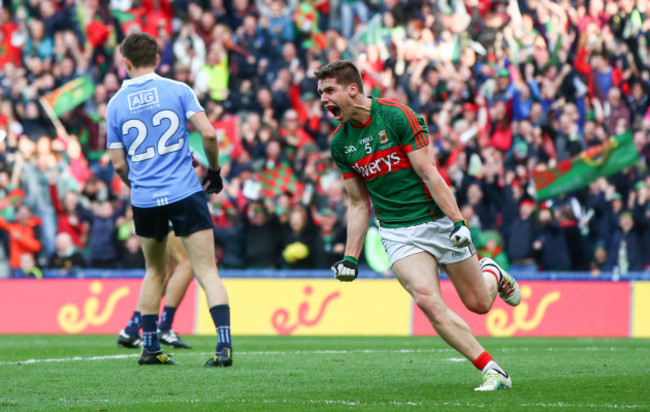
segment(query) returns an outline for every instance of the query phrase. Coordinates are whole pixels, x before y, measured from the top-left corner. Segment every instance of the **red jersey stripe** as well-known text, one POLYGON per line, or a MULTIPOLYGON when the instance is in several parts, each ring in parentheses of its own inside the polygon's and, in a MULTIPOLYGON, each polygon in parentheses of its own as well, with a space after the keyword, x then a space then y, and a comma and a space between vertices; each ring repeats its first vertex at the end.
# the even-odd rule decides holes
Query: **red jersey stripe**
POLYGON ((423 189, 430 209, 431 214, 435 220, 437 219, 434 211, 433 204, 434 203, 430 192, 428 188, 424 182, 422 182, 423 189))
POLYGON ((399 148, 393 147, 373 153, 355 162, 352 167, 365 181, 374 179, 380 176, 400 170, 413 168, 404 151, 400 150, 399 148))
POLYGON ((423 132, 423 130, 420 126, 416 116, 410 108, 406 105, 400 102, 383 99, 381 103, 388 106, 393 107, 399 108, 408 118, 414 132, 417 137, 418 131, 423 132))
POLYGON ((356 124, 351 123, 353 127, 358 128, 364 128, 368 126, 372 122, 372 118, 370 116, 367 121, 363 124, 359 125, 354 125, 356 124))
POLYGON ((380 104, 390 107, 398 108, 404 113, 408 120, 413 132, 417 135, 417 128, 419 125, 417 121, 414 116, 411 116, 410 110, 405 109, 406 105, 402 105, 398 102, 384 99, 379 99, 376 101, 380 104), (415 119, 415 124, 414 122, 415 119))
POLYGON ((330 136, 329 141, 330 143, 332 139, 336 134, 339 130, 341 128, 342 124, 339 124, 337 127, 330 136))

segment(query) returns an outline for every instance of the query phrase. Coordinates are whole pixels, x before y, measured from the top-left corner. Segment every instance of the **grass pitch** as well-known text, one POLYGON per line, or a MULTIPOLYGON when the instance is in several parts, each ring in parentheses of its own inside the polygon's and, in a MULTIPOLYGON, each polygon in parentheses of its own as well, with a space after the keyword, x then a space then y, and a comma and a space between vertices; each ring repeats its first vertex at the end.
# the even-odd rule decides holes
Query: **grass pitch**
POLYGON ((481 383, 480 372, 436 337, 235 337, 234 366, 226 369, 207 368, 202 366, 214 351, 215 337, 187 336, 183 339, 193 345, 194 350, 171 350, 180 366, 138 366, 138 351, 117 348, 114 336, 2 335, 0 339, 0 411, 78 410, 89 411, 126 411, 239 410, 243 411, 358 410, 480 410, 484 411, 557 410, 606 410, 615 409, 650 410, 650 340, 630 339, 488 338, 480 341, 512 376, 513 390, 477 394, 473 389, 481 383))

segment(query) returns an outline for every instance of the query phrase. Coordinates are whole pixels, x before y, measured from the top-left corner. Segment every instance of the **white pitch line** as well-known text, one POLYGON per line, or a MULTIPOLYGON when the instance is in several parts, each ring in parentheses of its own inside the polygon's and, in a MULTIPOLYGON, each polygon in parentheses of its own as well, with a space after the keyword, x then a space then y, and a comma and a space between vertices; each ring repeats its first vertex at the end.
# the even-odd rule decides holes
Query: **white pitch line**
MULTIPOLYGON (((269 399, 261 400, 239 399, 231 399, 222 401, 226 403, 257 404, 273 404, 306 405, 322 404, 329 405, 341 405, 353 407, 362 407, 399 406, 434 407, 485 408, 485 403, 453 402, 423 401, 401 401, 379 402, 366 402, 355 400, 307 400, 303 401, 299 400, 275 400, 269 399)), ((518 405, 510 404, 510 406, 546 408, 577 409, 647 409, 649 405, 625 404, 577 404, 558 402, 556 403, 522 403, 518 405)))
MULTIPOLYGON (((444 348, 442 349, 405 349, 387 350, 365 349, 343 350, 316 350, 278 351, 236 351, 236 356, 257 356, 280 355, 328 355, 332 354, 337 355, 360 354, 399 354, 444 353, 451 352, 455 353, 456 351, 450 348, 444 348)), ((101 356, 56 358, 36 359, 31 359, 20 361, 0 361, 0 366, 11 365, 18 365, 42 363, 67 362, 88 361, 96 361, 135 358, 140 354, 127 354, 125 355, 111 355, 101 356)), ((613 347, 605 348, 592 347, 578 348, 551 348, 541 350, 552 351, 612 351, 629 348, 617 348, 613 347)), ((492 352, 505 351, 521 351, 538 350, 541 348, 500 348, 492 352)), ((196 353, 193 354, 204 355, 209 355, 213 354, 212 352, 196 353)), ((450 361, 460 361, 465 360, 462 358, 451 358, 450 361)))
POLYGON ((30 359, 22 361, 4 361, 0 362, 0 366, 7 365, 20 365, 29 364, 44 363, 65 362, 88 361, 98 361, 116 359, 123 359, 137 357, 139 354, 131 354, 127 355, 118 355, 102 356, 80 357, 57 358, 39 359, 30 359))

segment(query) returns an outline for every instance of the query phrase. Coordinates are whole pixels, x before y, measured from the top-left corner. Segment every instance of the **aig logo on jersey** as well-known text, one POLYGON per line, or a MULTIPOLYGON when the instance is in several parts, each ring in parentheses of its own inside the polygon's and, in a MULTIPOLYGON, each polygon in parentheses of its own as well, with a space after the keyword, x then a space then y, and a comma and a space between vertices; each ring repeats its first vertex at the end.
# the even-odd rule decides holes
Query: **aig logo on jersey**
POLYGON ((129 108, 133 111, 143 108, 143 107, 158 104, 159 102, 158 96, 156 87, 151 89, 145 90, 135 93, 128 95, 129 108))
POLYGON ((388 142, 388 137, 385 129, 381 131, 379 131, 378 134, 380 144, 383 144, 388 142))

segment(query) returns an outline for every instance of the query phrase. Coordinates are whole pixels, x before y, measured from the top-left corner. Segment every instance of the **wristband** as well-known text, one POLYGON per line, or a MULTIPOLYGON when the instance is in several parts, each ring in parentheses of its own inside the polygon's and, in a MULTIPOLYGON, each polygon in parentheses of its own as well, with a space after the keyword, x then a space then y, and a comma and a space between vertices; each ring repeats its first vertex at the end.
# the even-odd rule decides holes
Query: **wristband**
POLYGON ((358 265, 358 259, 353 256, 349 255, 345 255, 343 259, 351 262, 357 265, 358 265))
POLYGON ((456 228, 459 227, 464 226, 469 228, 469 224, 468 224, 467 220, 463 219, 460 219, 453 222, 453 226, 456 228))

